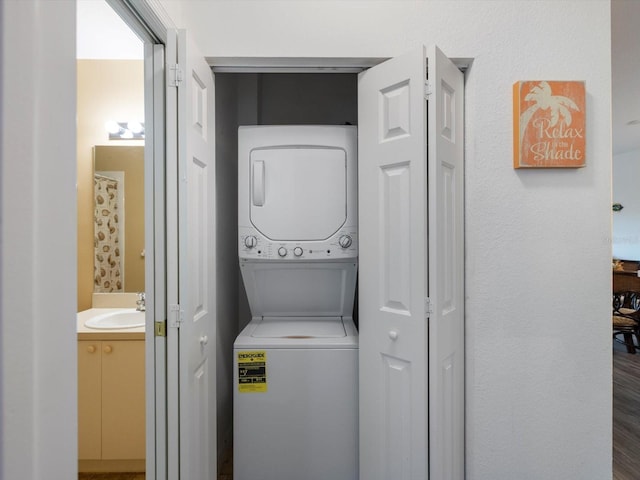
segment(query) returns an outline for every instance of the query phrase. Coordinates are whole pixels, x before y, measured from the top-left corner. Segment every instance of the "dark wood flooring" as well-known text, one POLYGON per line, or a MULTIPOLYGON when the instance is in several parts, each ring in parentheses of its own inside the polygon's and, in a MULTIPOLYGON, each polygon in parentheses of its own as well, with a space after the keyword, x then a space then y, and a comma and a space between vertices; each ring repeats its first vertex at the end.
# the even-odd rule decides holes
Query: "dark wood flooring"
POLYGON ((625 347, 614 341, 613 356, 613 480, 640 480, 640 352, 633 355, 627 353, 625 347))

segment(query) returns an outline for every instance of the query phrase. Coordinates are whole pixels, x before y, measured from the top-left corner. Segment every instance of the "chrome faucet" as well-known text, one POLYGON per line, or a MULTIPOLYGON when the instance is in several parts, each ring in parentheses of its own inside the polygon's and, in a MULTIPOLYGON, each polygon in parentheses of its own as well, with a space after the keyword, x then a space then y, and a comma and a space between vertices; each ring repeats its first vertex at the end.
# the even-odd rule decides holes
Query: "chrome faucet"
POLYGON ((136 302, 137 307, 136 308, 137 311, 144 311, 146 310, 145 299, 145 293, 143 292, 138 292, 137 294, 138 298, 136 302))

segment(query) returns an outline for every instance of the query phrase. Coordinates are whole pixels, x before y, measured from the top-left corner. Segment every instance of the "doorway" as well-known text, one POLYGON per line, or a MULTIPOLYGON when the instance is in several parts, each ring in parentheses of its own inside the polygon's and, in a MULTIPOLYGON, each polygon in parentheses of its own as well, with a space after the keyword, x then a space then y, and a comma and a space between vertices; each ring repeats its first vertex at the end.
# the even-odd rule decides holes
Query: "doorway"
POLYGON ((121 1, 77 2, 77 82, 78 274, 77 310, 78 314, 78 465, 81 478, 89 478, 96 472, 129 472, 137 478, 156 478, 155 450, 148 447, 155 442, 154 410, 155 400, 153 369, 155 352, 151 319, 154 315, 155 228, 151 212, 154 206, 154 165, 162 156, 153 132, 153 123, 162 124, 161 109, 154 108, 158 94, 148 73, 157 70, 163 76, 163 67, 153 71, 153 64, 160 59, 155 45, 159 43, 122 2, 121 1), (117 318, 135 318, 135 324, 90 327, 84 322, 107 315, 117 318))
MULTIPOLYGON (((409 111, 405 106, 415 106, 416 110, 411 112, 411 118, 417 121, 426 120, 426 106, 424 94, 430 95, 429 90, 424 88, 425 81, 424 74, 426 70, 424 63, 426 59, 425 50, 413 52, 409 55, 390 60, 383 65, 389 68, 385 74, 394 74, 392 79, 385 77, 390 83, 385 86, 378 86, 369 88, 366 99, 362 104, 371 107, 359 115, 363 123, 368 122, 366 130, 369 135, 368 140, 363 140, 363 145, 371 149, 374 144, 382 143, 388 145, 395 139, 417 138, 415 142, 411 144, 412 150, 410 154, 406 152, 385 156, 387 163, 379 165, 371 160, 376 157, 369 152, 365 163, 368 176, 360 187, 364 184, 371 194, 364 202, 360 201, 360 207, 372 210, 379 205, 388 205, 384 212, 399 212, 396 216, 384 217, 385 223, 380 228, 392 227, 393 231, 385 234, 392 240, 385 243, 382 248, 384 254, 390 254, 396 251, 406 251, 403 241, 411 235, 414 245, 425 245, 421 248, 416 246, 416 250, 421 256, 427 249, 425 243, 426 236, 424 231, 409 228, 410 224, 418 225, 423 224, 426 217, 426 212, 422 210, 425 206, 426 195, 420 194, 426 186, 424 180, 427 174, 415 173, 411 176, 410 172, 424 172, 427 155, 426 145, 429 144, 429 158, 440 159, 442 163, 436 161, 430 162, 431 166, 428 177, 430 196, 433 195, 433 212, 429 212, 429 230, 439 234, 430 236, 429 252, 433 252, 428 259, 429 266, 436 272, 435 265, 443 261, 442 271, 451 271, 451 276, 445 279, 430 278, 429 284, 434 295, 432 300, 419 298, 428 291, 426 285, 422 288, 418 287, 412 300, 401 297, 409 290, 404 288, 386 289, 386 293, 391 292, 392 297, 386 299, 389 307, 381 310, 396 312, 400 310, 399 306, 407 309, 407 312, 402 311, 403 316, 402 323, 398 322, 405 333, 409 332, 407 318, 416 319, 415 324, 424 327, 424 319, 429 316, 431 325, 437 325, 441 312, 436 304, 447 305, 446 313, 453 312, 461 319, 463 306, 461 294, 461 276, 459 268, 463 263, 459 262, 453 268, 449 269, 450 265, 444 263, 454 258, 463 258, 457 255, 444 255, 436 256, 437 245, 454 245, 454 239, 442 239, 435 245, 435 239, 441 235, 446 236, 450 232, 463 232, 463 227, 452 228, 434 223, 439 218, 443 218, 436 215, 436 208, 443 208, 452 197, 441 198, 436 196, 437 192, 446 190, 438 182, 443 176, 446 181, 461 180, 462 169, 459 163, 454 163, 460 152, 450 153, 440 153, 444 150, 436 150, 437 139, 429 137, 429 142, 425 141, 427 133, 426 124, 417 126, 410 130, 408 122, 404 121, 409 111), (390 188, 391 192, 382 204, 382 200, 370 197, 378 194, 378 189, 374 187, 381 184, 375 176, 380 173, 378 169, 382 170, 382 174, 391 179, 381 188, 390 188), (446 166, 454 173, 447 177, 438 170, 439 165, 444 164, 445 157, 452 162, 446 166), (397 72, 408 65, 413 66, 411 80, 397 72), (391 164, 392 160, 411 158, 411 169, 407 168, 409 163, 402 163, 396 167, 391 164), (377 118, 375 106, 381 103, 384 107, 383 115, 389 114, 387 118, 377 118), (384 142, 378 142, 379 125, 386 127, 382 131, 384 142), (437 285, 448 285, 453 287, 439 293, 437 285), (411 200, 407 197, 409 190, 409 176, 412 180, 411 184, 413 191, 411 200), (408 221, 409 215, 403 216, 399 213, 412 211, 412 221, 408 221), (411 81, 411 85, 418 84, 419 88, 405 88, 411 81), (381 102, 377 102, 380 92, 385 95, 381 102), (406 62, 403 66, 395 61, 406 62), (386 248, 391 245, 398 248, 386 248), (404 232, 396 235, 395 232, 404 232), (433 300, 434 306, 430 305, 433 300), (422 141, 418 140, 421 136, 422 141)), ((430 72, 434 80, 433 84, 435 88, 432 99, 439 100, 444 96, 447 101, 442 102, 428 101, 430 121, 435 125, 442 110, 436 110, 436 104, 445 109, 455 106, 461 109, 453 112, 447 110, 446 119, 455 121, 456 126, 462 119, 463 92, 460 71, 447 60, 449 67, 448 74, 456 75, 456 81, 448 81, 449 85, 456 85, 455 89, 439 92, 438 88, 442 83, 438 76, 441 72, 438 68, 438 62, 445 60, 441 52, 434 48, 429 57, 431 67, 430 72)), ((456 358, 455 365, 449 365, 441 369, 437 367, 440 357, 435 355, 442 345, 435 342, 428 347, 434 347, 430 353, 433 357, 434 379, 441 371, 449 375, 446 381, 450 387, 451 399, 456 401, 447 401, 441 406, 434 408, 434 412, 438 412, 440 407, 448 408, 455 404, 445 415, 438 415, 433 418, 440 419, 449 418, 453 420, 458 418, 458 412, 462 412, 462 397, 457 394, 463 389, 458 389, 457 384, 462 379, 463 371, 457 369, 465 363, 458 356, 463 351, 454 345, 455 351, 443 357, 447 361, 456 358)), ((402 395, 404 391, 410 391, 407 385, 410 381, 409 377, 404 376, 408 369, 408 365, 417 368, 425 368, 427 360, 419 356, 426 351, 424 345, 416 346, 419 355, 412 356, 413 348, 406 359, 399 363, 391 360, 382 366, 390 371, 403 372, 398 374, 397 381, 402 383, 408 389, 390 387, 388 395, 389 400, 386 405, 395 405, 396 395, 402 395)), ((417 285, 426 280, 425 272, 420 270, 428 263, 424 260, 416 262, 407 262, 391 261, 394 268, 391 279, 384 277, 388 271, 381 271, 382 280, 388 281, 395 286, 406 280, 403 285, 413 284, 417 285)), ((377 247, 374 241, 379 235, 379 228, 374 225, 375 221, 381 217, 373 211, 362 217, 368 220, 369 235, 366 237, 368 241, 366 246, 369 257, 367 267, 372 270, 376 269, 377 261, 372 258, 376 255, 377 247)), ((378 337, 382 339, 380 346, 375 345, 373 349, 379 348, 379 350, 368 352, 378 359, 378 352, 382 351, 385 359, 384 350, 388 347, 387 342, 396 340, 398 333, 393 326, 385 326, 381 318, 377 327, 385 333, 378 337)), ((463 424, 456 420, 441 426, 437 438, 450 436, 458 439, 462 438, 463 424)), ((369 411, 364 424, 368 426, 370 430, 375 430, 379 424, 376 420, 382 418, 389 418, 377 406, 369 411)), ((382 378, 391 378, 385 372, 381 372, 376 362, 371 362, 374 371, 368 372, 371 386, 382 378)), ((385 469, 376 468, 379 458, 367 458, 361 464, 373 469, 379 473, 385 469)), ((447 465, 435 460, 431 465, 419 465, 423 469, 432 468, 434 472, 438 472, 438 468, 447 468, 451 463, 447 465)), ((221 76, 216 73, 216 100, 222 97, 219 90, 221 76)), ((451 332, 450 339, 452 344, 462 337, 461 332, 451 332)), ((372 431, 370 435, 365 435, 368 444, 381 437, 372 431)), ((389 450, 387 458, 395 458, 401 454, 399 448, 395 450, 389 450)), ((376 286, 374 281, 369 287, 369 300, 375 294, 376 286)), ((449 138, 449 144, 461 147, 462 143, 456 135, 455 142, 449 138)), ((451 132, 455 131, 457 135, 462 133, 462 128, 454 129, 447 125, 446 131, 451 132)), ((402 462, 388 466, 395 473, 395 468, 404 468, 402 462)), ((407 339, 414 338, 425 338, 424 335, 415 335, 407 334, 407 339)), ((453 462, 457 471, 461 471, 462 462, 453 462)), ((462 219, 457 208, 451 218, 462 219)), ((381 70, 373 69, 362 76, 372 78, 370 74, 381 70)), ((232 103, 228 108, 237 115, 237 107, 232 103)), ((453 445, 454 441, 448 442, 435 442, 433 446, 442 444, 453 445)), ((455 453, 456 458, 461 458, 462 449, 458 448, 455 453)), ((417 433, 427 440, 428 432, 422 431, 417 433)), ((372 395, 366 395, 367 398, 378 398, 379 390, 372 395)), ((257 123, 257 118, 264 113, 257 111, 253 122, 257 123)), ((378 311, 373 311, 368 318, 370 322, 378 311)), ((391 445, 403 445, 407 442, 391 442, 391 445)), ((228 157, 235 159, 237 155, 233 151, 228 157)), ((379 388, 389 388, 391 384, 388 382, 379 388)), ((407 405, 397 398, 399 407, 407 405)), ((426 422, 417 421, 416 425, 426 425, 426 422)), ((235 208, 225 204, 228 209, 234 212, 235 208)), ((235 134, 235 128, 230 127, 231 135, 235 134)), ((223 154, 218 153, 218 160, 220 163, 223 154)), ((375 272, 371 277, 376 279, 379 273, 375 272)), ((427 375, 418 375, 419 379, 424 379, 427 375)), ((461 207, 462 203, 457 199, 456 204, 461 207)), ((417 391, 425 392, 425 389, 416 388, 417 391)), ((397 431, 409 431, 408 427, 397 431)), ((394 358, 399 358, 397 349, 394 358)), ((456 188, 457 192, 462 192, 462 188, 456 188)), ((416 403, 420 404, 421 400, 416 398, 416 403)), ((230 229, 235 227, 231 222, 230 229)), ((451 325, 458 323, 452 320, 451 325)), ((370 351, 373 342, 369 343, 370 351)), ((381 449, 372 448, 377 452, 381 449)), ((411 413, 407 413, 405 420, 411 413)), ((364 247, 360 250, 361 256, 364 247)), ((223 124, 218 128, 224 128, 223 124)), ((235 240, 233 243, 235 252, 235 240)), ((218 298, 224 297, 219 294, 218 298)), ((442 342, 443 347, 446 342, 442 342)), ((384 404, 379 407, 384 408, 384 404)))
POLYGON ((233 344, 236 337, 252 318, 239 272, 237 244, 238 226, 238 127, 246 125, 357 125, 357 74, 352 73, 215 73, 216 157, 217 253, 217 313, 218 319, 217 386, 218 455, 221 473, 228 473, 231 455, 233 378, 233 344))

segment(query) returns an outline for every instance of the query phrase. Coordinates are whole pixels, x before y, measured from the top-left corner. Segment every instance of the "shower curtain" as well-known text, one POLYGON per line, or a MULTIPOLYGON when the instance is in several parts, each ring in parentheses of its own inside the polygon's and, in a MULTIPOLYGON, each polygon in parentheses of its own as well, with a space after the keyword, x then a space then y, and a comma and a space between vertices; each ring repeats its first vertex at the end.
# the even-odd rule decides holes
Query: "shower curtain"
POLYGON ((94 292, 100 293, 117 292, 123 292, 123 279, 121 273, 121 261, 119 240, 118 195, 119 184, 115 179, 95 174, 94 179, 95 210, 94 215, 94 292))

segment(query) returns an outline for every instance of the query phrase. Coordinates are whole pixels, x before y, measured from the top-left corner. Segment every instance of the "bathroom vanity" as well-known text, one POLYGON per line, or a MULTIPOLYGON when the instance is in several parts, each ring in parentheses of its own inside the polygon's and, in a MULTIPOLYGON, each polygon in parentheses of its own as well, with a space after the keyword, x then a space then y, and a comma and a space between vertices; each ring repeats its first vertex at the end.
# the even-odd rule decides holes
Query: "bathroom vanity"
POLYGON ((145 471, 145 327, 97 329, 84 326, 86 321, 106 313, 115 312, 123 309, 93 308, 78 314, 77 332, 78 342, 78 411, 79 415, 78 436, 79 471, 90 472, 145 471))

